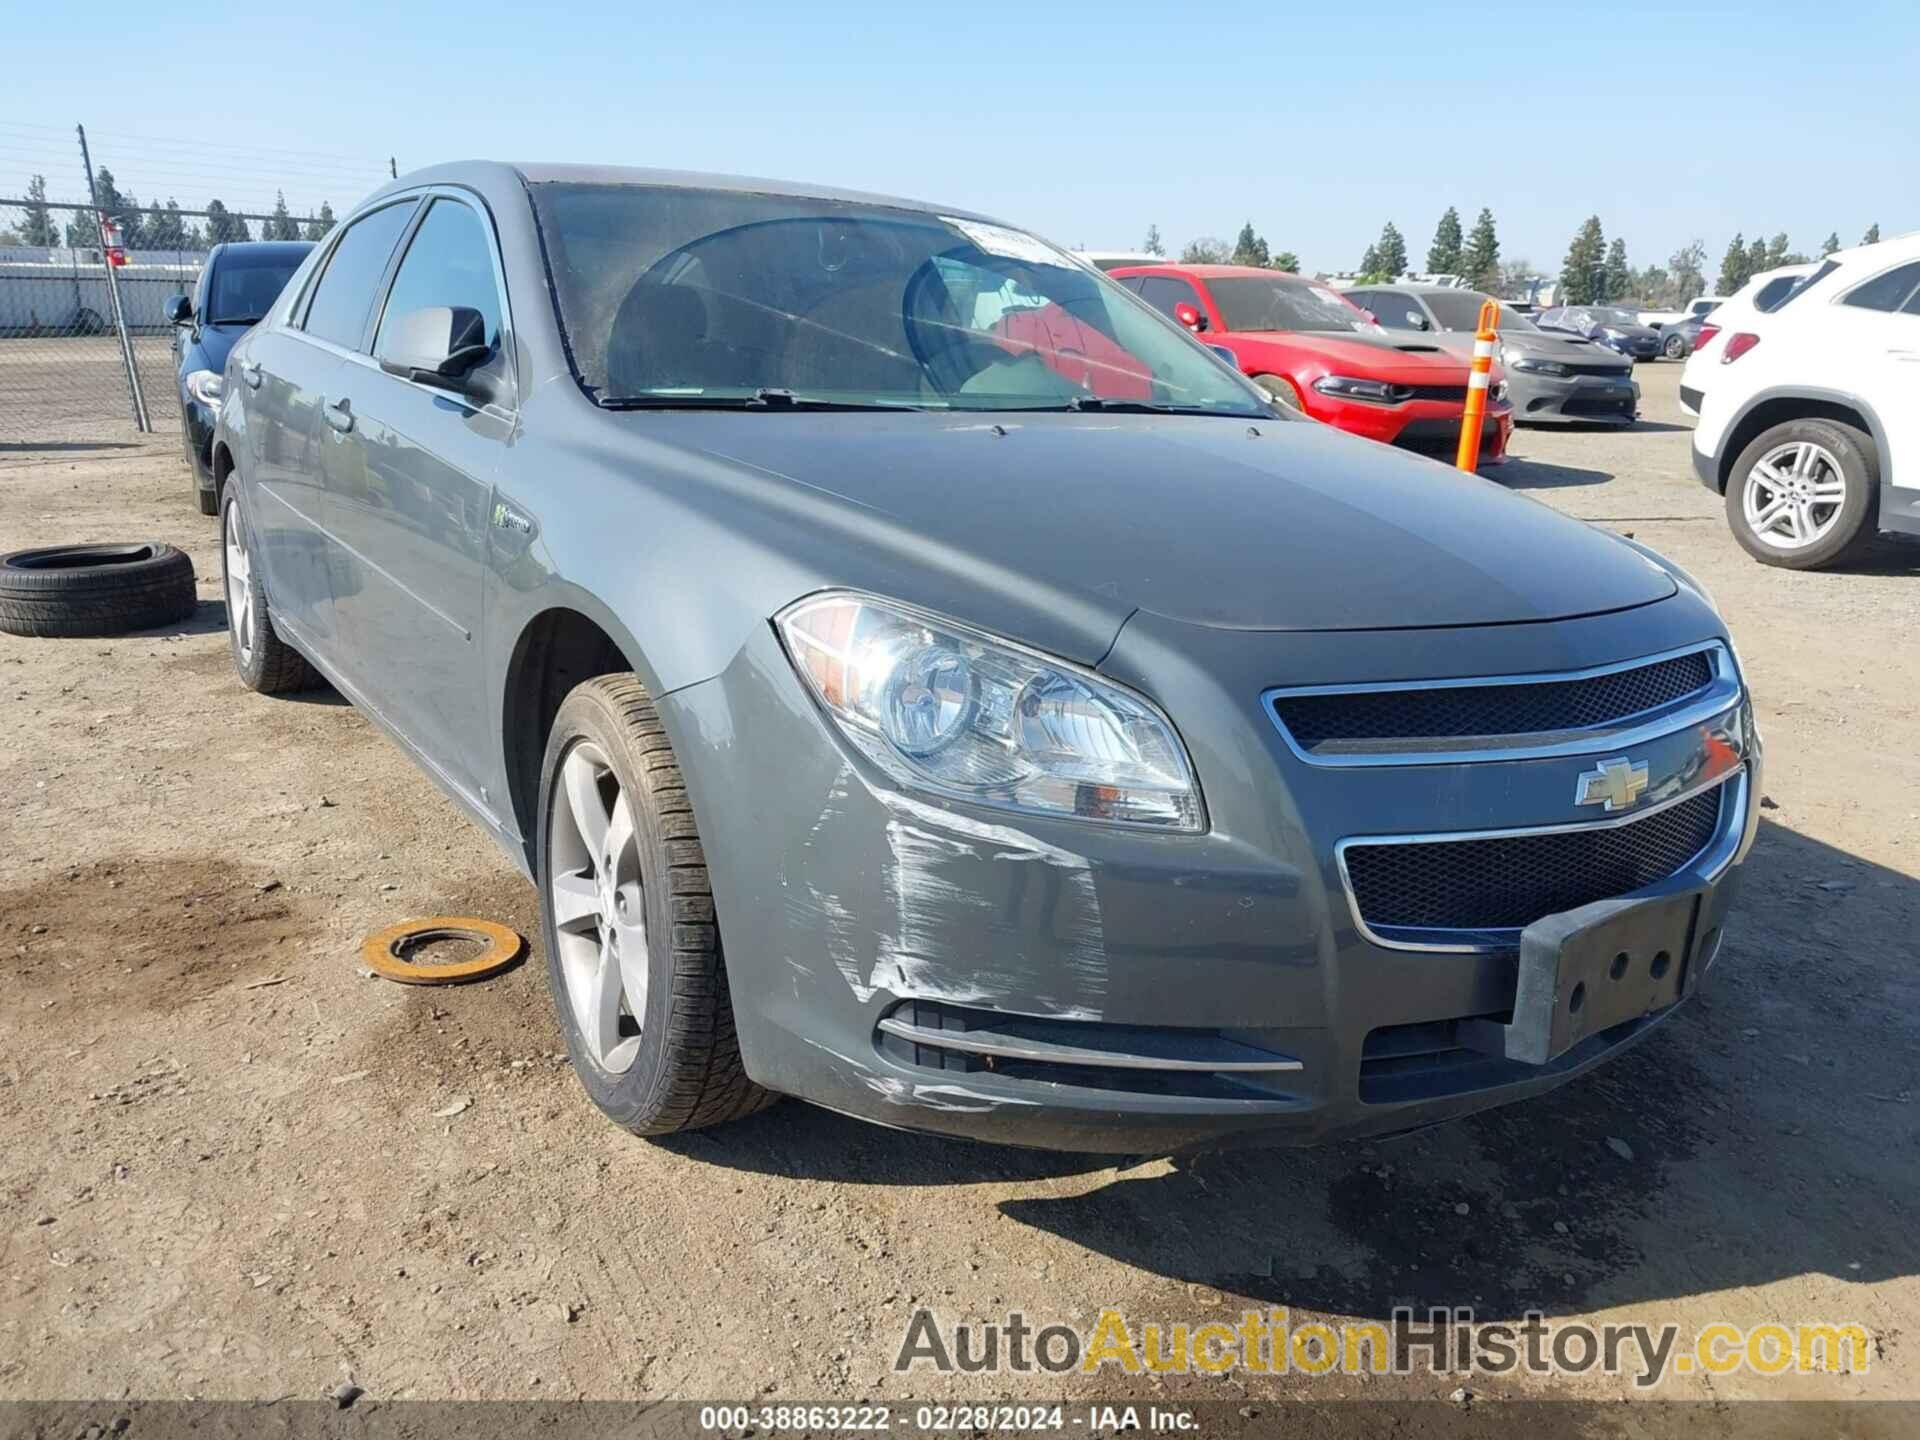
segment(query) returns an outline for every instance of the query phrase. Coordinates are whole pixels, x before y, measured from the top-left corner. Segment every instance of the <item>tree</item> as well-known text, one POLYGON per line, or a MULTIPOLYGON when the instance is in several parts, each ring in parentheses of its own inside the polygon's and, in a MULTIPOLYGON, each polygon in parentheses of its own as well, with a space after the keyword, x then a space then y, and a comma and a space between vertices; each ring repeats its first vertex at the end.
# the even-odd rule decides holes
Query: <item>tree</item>
POLYGON ((1359 268, 1359 275, 1362 279, 1375 281, 1389 277, 1384 270, 1378 245, 1369 245, 1363 255, 1359 268))
POLYGON ((1861 245, 1867 245, 1880 243, 1880 228, 1875 221, 1868 228, 1863 235, 1861 245))
POLYGON ((1484 290, 1500 284, 1503 278, 1499 258, 1499 248, 1494 218, 1490 209, 1482 208, 1461 257, 1461 271, 1471 286, 1484 290))
POLYGON ((147 241, 150 248, 180 250, 189 248, 184 220, 177 202, 170 198, 164 209, 157 204, 149 212, 147 224, 147 241))
POLYGON ((1485 283, 1475 281, 1475 287, 1489 292, 1503 299, 1531 301, 1546 278, 1525 257, 1509 262, 1497 262, 1492 279, 1485 283))
POLYGON ((1396 278, 1408 270, 1408 254, 1405 240, 1392 221, 1388 221, 1384 226, 1376 246, 1379 271, 1389 278, 1396 278))
POLYGON ((1768 248, 1764 240, 1757 236, 1748 246, 1746 278, 1750 280, 1754 275, 1769 268, 1768 248))
POLYGON ((1301 268, 1299 259, 1296 253, 1289 250, 1284 250, 1272 255, 1270 262, 1270 268, 1281 271, 1297 274, 1301 268))
MULTIPOLYGON (((309 241, 318 241, 324 238, 334 226, 336 222, 329 202, 323 201, 317 217, 310 217, 306 225, 305 238, 309 241)), ((1158 227, 1150 227, 1149 239, 1158 242, 1158 227)), ((1164 256, 1164 249, 1149 252, 1164 256)))
POLYGON ((1181 264, 1217 264, 1226 263, 1230 252, 1224 242, 1216 238, 1203 236, 1190 241, 1183 249, 1179 258, 1181 264))
POLYGON ((288 210, 283 191, 277 191, 275 206, 263 229, 262 239, 273 241, 296 240, 300 238, 299 226, 288 210))
POLYGON ((1623 238, 1616 236, 1607 250, 1602 278, 1605 294, 1597 298, 1611 301, 1633 298, 1634 275, 1628 262, 1623 238))
MULTIPOLYGON (((1150 223, 1142 247, 1143 252, 1158 257, 1164 257, 1166 252, 1160 232, 1156 224, 1150 223)), ((328 210, 329 224, 331 221, 331 214, 328 210)), ((317 238, 310 233, 308 238, 317 238)))
POLYGON ((1669 298, 1675 306, 1683 305, 1705 291, 1704 266, 1706 262, 1706 248, 1703 242, 1696 238, 1670 256, 1668 263, 1671 274, 1672 293, 1669 298))
POLYGON ((1602 227, 1598 215, 1589 217, 1581 226, 1570 245, 1560 274, 1556 298, 1561 304, 1590 304, 1600 298, 1600 291, 1604 284, 1606 249, 1602 227))
POLYGON ((1722 261, 1717 288, 1722 296, 1731 296, 1744 286, 1751 273, 1748 267, 1748 254, 1743 235, 1737 232, 1731 241, 1722 261))
POLYGON ((1270 258, 1269 248, 1266 241, 1256 233, 1249 219, 1239 233, 1231 257, 1231 264, 1264 267, 1268 265, 1270 258))
MULTIPOLYGON (((146 244, 142 211, 133 193, 120 191, 110 169, 103 165, 95 175, 95 198, 98 211, 106 216, 120 229, 120 246, 129 249, 142 247, 146 244)), ((93 243, 98 243, 97 235, 93 243)))
POLYGON ((1789 238, 1785 232, 1778 232, 1766 243, 1763 269, 1772 269, 1789 262, 1789 238))
POLYGON ((243 218, 232 215, 222 201, 216 198, 208 202, 207 213, 206 238, 209 246, 249 240, 251 236, 247 224, 243 218))
POLYGON ((22 244, 35 247, 54 247, 60 244, 59 231, 53 222, 46 195, 46 183, 44 175, 37 174, 31 177, 27 187, 27 215, 20 232, 22 244))
POLYGON ((1821 253, 1823 257, 1833 254, 1842 247, 1837 232, 1831 232, 1822 245, 1821 253))
POLYGON ((1440 219, 1427 258, 1427 271, 1434 274, 1461 274, 1463 260, 1463 235, 1461 221, 1456 208, 1449 206, 1440 219))

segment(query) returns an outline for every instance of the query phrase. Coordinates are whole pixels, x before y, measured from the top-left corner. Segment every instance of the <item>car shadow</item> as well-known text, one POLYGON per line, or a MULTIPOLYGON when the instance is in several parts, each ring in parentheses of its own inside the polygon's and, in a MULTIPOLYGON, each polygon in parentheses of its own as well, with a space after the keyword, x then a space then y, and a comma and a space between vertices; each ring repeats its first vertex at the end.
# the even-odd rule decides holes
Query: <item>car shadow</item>
POLYGON ((1502 465, 1488 467, 1480 472, 1483 477, 1518 490, 1567 488, 1598 485, 1611 481, 1614 477, 1613 472, 1554 464, 1530 459, 1510 453, 1502 465))
POLYGON ((1920 576, 1920 543, 1911 537, 1883 535, 1876 540, 1854 562, 1831 567, 1827 573, 1838 575, 1865 575, 1895 577, 1920 576))
POLYGON ((1766 821, 1747 867, 1726 948, 1699 995, 1626 1055, 1548 1095, 1396 1139, 1350 1142, 1314 1150, 1240 1149, 1147 1164, 1031 1151, 889 1131, 791 1102, 736 1125, 654 1141, 686 1158, 763 1174, 882 1186, 1018 1183, 1108 1172, 1109 1179, 1079 1194, 1022 1194, 998 1204, 1008 1218, 1135 1269, 1253 1303, 1386 1320, 1396 1307, 1472 1305, 1481 1320, 1573 1311, 1750 1287, 1813 1273, 1859 1283, 1920 1274, 1920 979, 1906 962, 1920 924, 1920 882, 1766 821))
POLYGON ((1642 418, 1635 421, 1631 427, 1627 427, 1629 433, 1672 433, 1677 432, 1690 433, 1694 427, 1690 425, 1662 421, 1650 420, 1642 418))

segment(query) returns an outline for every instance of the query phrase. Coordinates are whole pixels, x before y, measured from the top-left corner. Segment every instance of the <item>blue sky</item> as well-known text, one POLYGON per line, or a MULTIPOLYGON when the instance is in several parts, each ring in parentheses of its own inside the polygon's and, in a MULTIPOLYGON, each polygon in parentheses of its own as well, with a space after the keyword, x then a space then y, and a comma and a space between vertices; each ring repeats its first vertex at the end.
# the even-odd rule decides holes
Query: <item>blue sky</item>
POLYGON ((257 206, 283 185, 296 212, 327 200, 341 210, 382 177, 389 154, 407 167, 474 155, 635 163, 809 179, 936 200, 998 214, 1066 244, 1130 249, 1155 222, 1172 248, 1201 233, 1230 239, 1244 220, 1313 269, 1351 268, 1388 218, 1400 225, 1418 266, 1442 209, 1494 210, 1505 255, 1555 272, 1577 223, 1593 212, 1642 265, 1697 237, 1708 246, 1710 275, 1733 231, 1782 231, 1809 252, 1833 229, 1850 245, 1872 221, 1888 233, 1920 227, 1920 6, 1911 3, 1414 5, 1219 8, 1202 17, 1176 4, 795 5, 791 4, 634 5, 592 22, 517 6, 339 2, 324 6, 19 5, 8 23, 7 87, 0 91, 0 195, 19 194, 31 170, 47 170, 53 197, 81 198, 70 127, 84 120, 96 154, 136 196, 257 206))

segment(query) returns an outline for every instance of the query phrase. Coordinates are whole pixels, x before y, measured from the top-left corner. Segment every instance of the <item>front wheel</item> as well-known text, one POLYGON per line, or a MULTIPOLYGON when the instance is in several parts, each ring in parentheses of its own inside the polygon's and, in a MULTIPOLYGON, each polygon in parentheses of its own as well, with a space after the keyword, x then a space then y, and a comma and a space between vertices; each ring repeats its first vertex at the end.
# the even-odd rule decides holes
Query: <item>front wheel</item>
POLYGON ((1824 568, 1861 549, 1875 535, 1879 484, 1877 456, 1869 436, 1850 426, 1829 420, 1800 419, 1772 427, 1751 442, 1735 461, 1725 495, 1726 511, 1735 538, 1752 556, 1769 565, 1804 570, 1824 568))
POLYGON ((619 1125, 637 1135, 662 1135, 748 1116, 777 1097, 750 1081, 742 1065, 706 862, 682 775, 650 694, 630 672, 586 681, 572 691, 556 715, 543 764, 539 825, 538 875, 551 991, 576 1071, 593 1102, 619 1125))

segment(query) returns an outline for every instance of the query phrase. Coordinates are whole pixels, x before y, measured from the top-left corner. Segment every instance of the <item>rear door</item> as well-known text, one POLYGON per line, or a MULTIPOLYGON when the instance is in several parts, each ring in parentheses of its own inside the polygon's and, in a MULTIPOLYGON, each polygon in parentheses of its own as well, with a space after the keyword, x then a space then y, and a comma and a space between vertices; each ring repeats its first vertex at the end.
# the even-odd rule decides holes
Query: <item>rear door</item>
POLYGON ((1900 515, 1912 517, 1920 503, 1920 406, 1913 397, 1920 395, 1920 259, 1890 267, 1854 286, 1830 306, 1825 321, 1839 332, 1822 338, 1821 353, 1832 357, 1832 376, 1842 388, 1855 392, 1874 409, 1885 431, 1886 454, 1881 457, 1882 480, 1904 490, 1897 502, 1900 515))
POLYGON ((416 201, 410 198, 366 213, 345 227, 290 310, 288 323, 259 328, 249 344, 239 379, 255 393, 250 410, 264 422, 252 437, 258 504, 252 517, 277 618, 287 621, 325 667, 343 670, 335 606, 342 566, 329 511, 329 468, 335 461, 334 436, 324 422, 324 398, 351 345, 363 338, 373 296, 416 201))
POLYGON ((336 600, 340 628, 356 687, 441 776, 483 809, 477 778, 487 767, 492 715, 482 700, 482 598, 493 491, 513 425, 514 391, 507 365, 507 312, 492 223, 478 200, 462 192, 430 193, 370 325, 370 343, 336 372, 328 399, 339 462, 330 510, 351 580, 336 600), (378 364, 386 339, 409 311, 442 306, 465 307, 481 313, 493 356, 486 364, 497 398, 483 405, 460 393, 387 373, 378 364))

